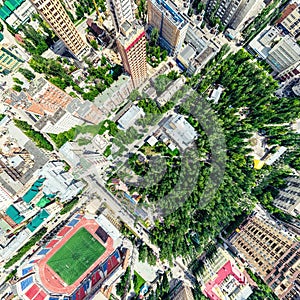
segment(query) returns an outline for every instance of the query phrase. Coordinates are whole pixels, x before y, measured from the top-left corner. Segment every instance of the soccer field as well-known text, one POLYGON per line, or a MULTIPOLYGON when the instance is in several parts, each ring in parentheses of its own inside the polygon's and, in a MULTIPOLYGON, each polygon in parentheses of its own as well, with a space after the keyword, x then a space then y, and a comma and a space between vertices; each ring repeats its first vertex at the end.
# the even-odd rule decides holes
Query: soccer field
POLYGON ((85 228, 81 228, 49 259, 47 263, 63 280, 66 284, 71 285, 105 252, 105 247, 94 238, 85 228))

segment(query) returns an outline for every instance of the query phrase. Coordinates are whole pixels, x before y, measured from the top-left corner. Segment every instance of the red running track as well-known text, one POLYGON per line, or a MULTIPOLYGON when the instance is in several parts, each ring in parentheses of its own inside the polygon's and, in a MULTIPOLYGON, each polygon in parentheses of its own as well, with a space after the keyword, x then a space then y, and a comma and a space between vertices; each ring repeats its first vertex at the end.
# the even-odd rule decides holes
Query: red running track
POLYGON ((50 292, 70 295, 74 291, 93 269, 106 259, 114 250, 113 245, 113 241, 111 237, 109 237, 105 246, 106 250, 101 257, 94 262, 73 284, 68 286, 60 277, 60 276, 51 269, 47 264, 48 260, 81 228, 83 227, 91 233, 95 239, 97 239, 102 245, 103 243, 99 237, 95 233, 99 226, 95 220, 91 220, 83 218, 58 242, 53 247, 37 264, 38 270, 41 282, 45 289, 50 292))

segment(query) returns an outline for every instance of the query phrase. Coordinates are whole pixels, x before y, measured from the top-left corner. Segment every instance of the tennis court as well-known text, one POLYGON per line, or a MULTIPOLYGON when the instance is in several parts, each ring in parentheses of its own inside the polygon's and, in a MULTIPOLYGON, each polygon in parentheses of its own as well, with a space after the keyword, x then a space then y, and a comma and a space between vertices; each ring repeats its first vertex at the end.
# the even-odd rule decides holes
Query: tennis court
POLYGON ((49 259, 47 263, 61 278, 66 284, 70 285, 74 283, 106 250, 104 246, 99 242, 84 228, 80 228, 53 256, 49 259))

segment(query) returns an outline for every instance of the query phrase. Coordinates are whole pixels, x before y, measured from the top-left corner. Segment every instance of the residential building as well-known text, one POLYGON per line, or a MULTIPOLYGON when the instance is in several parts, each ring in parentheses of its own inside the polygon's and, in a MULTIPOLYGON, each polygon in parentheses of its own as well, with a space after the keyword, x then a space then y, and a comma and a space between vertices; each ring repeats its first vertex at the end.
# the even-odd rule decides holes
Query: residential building
POLYGON ((60 1, 61 0, 30 0, 33 4, 39 13, 51 27, 59 38, 63 41, 65 45, 74 56, 80 59, 85 52, 86 48, 86 44, 80 35, 77 29, 71 20, 60 1))
POLYGON ((9 74, 8 73, 16 71, 18 68, 24 61, 16 55, 4 47, 0 45, 0 73, 2 73, 5 75, 9 74))
POLYGON ((92 124, 99 124, 101 121, 105 119, 105 116, 103 112, 93 103, 89 101, 83 101, 77 98, 75 98, 67 105, 66 110, 67 112, 72 114, 75 117, 92 124))
POLYGON ((299 216, 300 214, 300 178, 298 177, 290 177, 286 179, 287 185, 287 187, 279 192, 279 195, 275 198, 273 202, 275 206, 295 217, 299 216))
POLYGON ((133 105, 119 118, 118 123, 121 128, 121 129, 126 130, 130 127, 133 126, 136 120, 144 116, 145 115, 143 109, 135 105, 133 105))
POLYGON ((130 22, 131 24, 135 19, 135 13, 136 5, 134 1, 135 0, 105 0, 107 1, 107 5, 110 11, 116 32, 120 32, 121 24, 122 24, 126 21, 130 22))
POLYGON ((166 89, 160 96, 156 98, 156 101, 160 107, 164 106, 167 102, 169 102, 176 93, 177 92, 184 86, 185 82, 184 78, 185 77, 181 76, 180 77, 170 84, 166 89))
POLYGON ((4 93, 3 98, 4 102, 9 105, 17 109, 23 110, 30 113, 34 115, 42 115, 48 114, 53 115, 57 110, 61 108, 65 109, 68 104, 72 102, 72 97, 57 87, 41 77, 32 81, 31 82, 29 88, 25 91, 18 93, 12 90, 9 90, 4 93))
POLYGON ((44 116, 37 121, 34 125, 35 128, 42 132, 54 134, 58 134, 69 130, 74 127, 80 125, 81 125, 85 122, 82 119, 75 117, 70 113, 65 110, 61 109, 60 109, 55 112, 53 116, 44 116))
POLYGON ((276 22, 279 27, 284 30, 291 35, 297 38, 299 37, 300 33, 300 5, 296 3, 292 3, 287 6, 283 11, 280 18, 276 22))
POLYGON ((13 202, 13 199, 10 194, 7 190, 0 186, 0 210, 1 210, 9 204, 13 202))
POLYGON ((238 251, 240 255, 274 292, 280 299, 288 300, 295 299, 300 295, 299 277, 300 275, 300 242, 297 241, 296 238, 278 226, 273 220, 266 216, 256 214, 249 217, 232 235, 229 240, 238 251))
POLYGON ((93 102, 100 109, 103 113, 108 114, 113 110, 120 106, 123 102, 127 101, 127 99, 130 94, 133 90, 134 89, 132 81, 129 75, 121 74, 123 75, 119 76, 118 80, 114 81, 112 85, 99 95, 97 96, 93 102))
POLYGON ((143 26, 136 22, 131 24, 127 21, 121 25, 121 32, 117 38, 117 44, 119 52, 121 56, 124 68, 127 73, 130 74, 133 84, 135 88, 139 87, 147 78, 146 48, 146 43, 145 32, 143 26))
POLYGON ((177 114, 175 114, 167 119, 167 120, 163 126, 164 129, 167 135, 171 138, 173 142, 177 143, 180 148, 185 149, 194 141, 197 136, 197 132, 195 130, 190 124, 184 117, 184 116, 177 114))
POLYGON ((188 286, 184 284, 182 284, 174 294, 171 298, 173 300, 194 300, 193 293, 192 294, 192 289, 188 286))
POLYGON ((271 50, 270 50, 266 61, 270 64, 274 71, 278 72, 282 72, 296 63, 300 61, 300 47, 292 37, 288 36, 284 36, 278 43, 273 46, 271 50))
POLYGON ((188 22, 180 13, 176 5, 168 0, 148 0, 148 21, 150 30, 157 29, 159 34, 159 44, 168 51, 169 55, 174 56, 178 54, 181 49, 183 43, 188 29, 188 22))
POLYGON ((212 300, 220 300, 224 299, 237 300, 245 300, 252 294, 252 290, 248 282, 247 277, 248 276, 245 270, 238 268, 236 261, 233 258, 228 252, 220 247, 218 247, 209 258, 205 258, 203 262, 203 266, 200 270, 199 274, 201 285, 202 283, 201 289, 203 294, 207 297, 212 300))
POLYGON ((263 0, 228 0, 230 1, 224 0, 219 1, 217 0, 211 0, 207 3, 207 7, 206 12, 213 18, 219 18, 224 26, 228 27, 232 29, 237 32, 241 31, 245 25, 249 23, 265 6, 263 0))

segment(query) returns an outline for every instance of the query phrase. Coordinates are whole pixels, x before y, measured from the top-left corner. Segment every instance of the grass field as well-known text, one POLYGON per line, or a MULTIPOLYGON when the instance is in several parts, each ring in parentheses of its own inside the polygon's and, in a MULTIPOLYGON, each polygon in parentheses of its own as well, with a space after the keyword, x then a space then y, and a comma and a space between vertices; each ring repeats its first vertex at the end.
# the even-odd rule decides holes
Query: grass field
POLYGON ((81 228, 49 259, 47 263, 62 279, 66 284, 71 285, 105 252, 105 247, 94 238, 85 228, 81 228))

